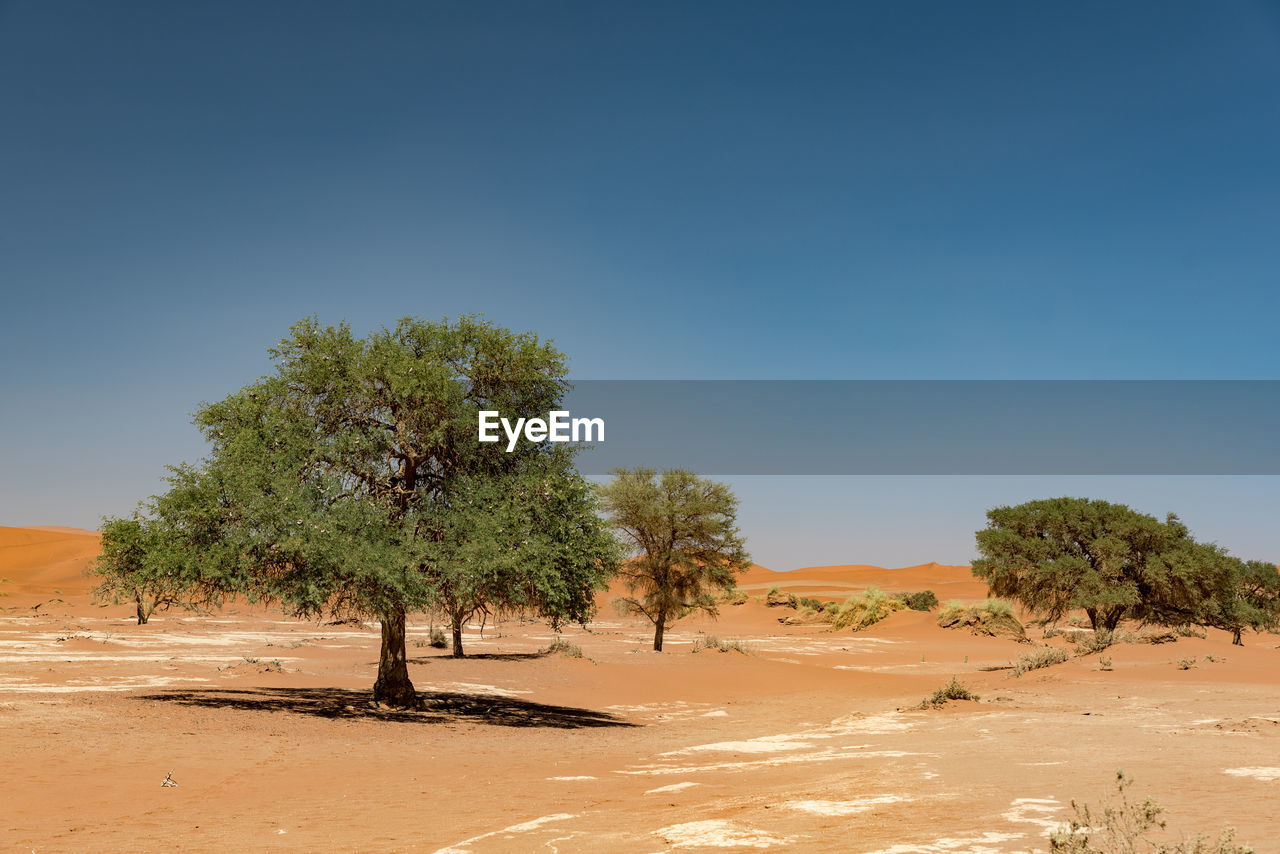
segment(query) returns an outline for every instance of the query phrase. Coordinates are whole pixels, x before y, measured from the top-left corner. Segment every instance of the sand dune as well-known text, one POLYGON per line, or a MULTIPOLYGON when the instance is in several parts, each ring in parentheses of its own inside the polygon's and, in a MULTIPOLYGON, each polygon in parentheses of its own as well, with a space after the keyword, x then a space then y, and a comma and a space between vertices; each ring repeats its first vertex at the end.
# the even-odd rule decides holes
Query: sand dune
POLYGON ((2 590, 7 593, 77 595, 87 594, 95 585, 84 573, 99 553, 99 537, 98 533, 66 528, 61 529, 0 527, 0 577, 7 578, 2 590))
POLYGON ((969 565, 951 565, 932 563, 902 568, 888 568, 859 564, 807 567, 785 572, 779 572, 755 565, 739 579, 739 586, 751 594, 762 593, 775 586, 782 591, 819 598, 841 598, 875 585, 887 591, 912 591, 930 589, 942 600, 957 599, 980 599, 986 597, 986 584, 974 578, 969 565))

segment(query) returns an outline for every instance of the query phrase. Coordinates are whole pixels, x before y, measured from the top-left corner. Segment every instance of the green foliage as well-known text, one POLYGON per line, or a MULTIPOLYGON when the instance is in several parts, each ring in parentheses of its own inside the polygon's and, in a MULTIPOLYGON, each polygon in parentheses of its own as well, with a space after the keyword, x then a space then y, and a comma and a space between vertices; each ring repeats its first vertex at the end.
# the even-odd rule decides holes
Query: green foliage
POLYGON ((981 698, 973 693, 953 676, 946 684, 938 689, 929 697, 922 701, 918 708, 940 708, 950 701, 955 700, 976 701, 981 698))
POLYGON ((851 628, 854 632, 867 628, 882 620, 894 611, 901 610, 906 606, 899 600, 891 598, 876 586, 870 586, 863 593, 850 596, 839 608, 832 623, 832 630, 851 628))
POLYGON ((797 597, 796 601, 799 608, 815 611, 821 611, 824 605, 818 599, 809 597, 797 597))
POLYGON ((565 356, 532 334, 517 334, 466 316, 453 323, 407 320, 358 340, 347 325, 323 327, 313 320, 300 321, 272 353, 276 372, 195 414, 212 450, 202 465, 173 468, 169 491, 150 508, 164 549, 182 544, 192 565, 184 576, 254 600, 276 601, 299 616, 376 617, 382 624, 383 646, 374 698, 400 706, 417 703, 404 663, 405 614, 430 608, 448 612, 456 628, 474 611, 521 607, 556 621, 588 618, 592 591, 605 587, 619 554, 595 512, 589 485, 573 470, 566 446, 521 442, 513 451, 475 439, 479 410, 498 410, 507 418, 546 416, 567 388, 565 356))
POLYGON ((1064 649, 1048 646, 1041 646, 1032 652, 1020 656, 1014 663, 1011 673, 1012 677, 1019 677, 1025 673, 1034 670, 1044 668, 1067 661, 1070 657, 1069 653, 1064 649))
POLYGON ((1150 840, 1150 834, 1166 828, 1163 806, 1149 796, 1140 801, 1132 800, 1128 792, 1133 780, 1121 771, 1117 771, 1115 797, 1104 797, 1102 808, 1096 808, 1072 800, 1073 817, 1065 827, 1050 833, 1050 854, 1136 854, 1141 851, 1150 854, 1255 854, 1254 848, 1234 843, 1234 831, 1228 828, 1211 841, 1200 835, 1191 840, 1173 843, 1158 843, 1150 840))
POLYGON ((1229 631, 1233 634, 1233 644, 1243 645, 1242 636, 1244 630, 1275 631, 1280 624, 1280 572, 1274 564, 1262 561, 1244 561, 1230 556, 1215 547, 1209 546, 1213 554, 1203 559, 1206 563, 1213 562, 1222 581, 1214 587, 1213 594, 1203 601, 1194 621, 1200 624, 1229 631))
POLYGON ((197 520, 187 520, 184 515, 192 509, 193 494, 177 485, 170 494, 154 499, 147 505, 148 515, 136 514, 130 519, 106 519, 101 529, 101 553, 89 571, 100 580, 93 593, 96 601, 117 604, 126 600, 134 605, 138 624, 146 624, 154 612, 176 606, 193 609, 216 606, 222 599, 221 577, 209 567, 201 550, 205 543, 197 520))
POLYGON ((744 654, 750 654, 751 650, 747 643, 738 639, 722 639, 714 635, 701 635, 693 642, 692 652, 696 653, 706 650, 725 652, 735 651, 744 654))
POLYGON ((1166 625, 1184 621, 1198 614, 1202 603, 1222 585, 1222 570, 1211 548, 1195 543, 1186 527, 1171 513, 1164 522, 1123 505, 1080 498, 1054 498, 989 510, 987 528, 975 534, 982 558, 973 562, 974 575, 986 581, 992 594, 1012 598, 1028 609, 1055 621, 1078 609, 1086 611, 1093 628, 1115 629, 1124 617, 1166 625))
POLYGON ((901 599, 908 609, 924 612, 928 612, 939 605, 939 601, 932 590, 914 592, 907 592, 896 594, 894 598, 901 599))
POLYGON ((653 468, 617 469, 614 479, 601 490, 602 506, 613 526, 620 531, 634 556, 621 565, 619 572, 630 594, 614 601, 621 612, 645 615, 655 626, 654 649, 660 651, 666 624, 695 611, 717 615, 716 592, 734 588, 737 575, 751 566, 744 540, 736 526, 738 500, 727 487, 683 470, 668 470, 659 475, 653 468))

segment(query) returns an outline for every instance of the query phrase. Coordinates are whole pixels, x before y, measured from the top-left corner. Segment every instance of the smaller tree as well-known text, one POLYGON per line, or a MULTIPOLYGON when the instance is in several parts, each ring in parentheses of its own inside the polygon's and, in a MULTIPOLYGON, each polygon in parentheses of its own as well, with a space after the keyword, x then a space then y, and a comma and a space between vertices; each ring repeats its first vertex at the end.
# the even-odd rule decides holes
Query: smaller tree
POLYGON ((176 606, 195 609, 218 604, 219 596, 215 586, 204 581, 177 531, 167 525, 164 517, 131 517, 108 519, 102 527, 102 550, 91 571, 102 580, 94 592, 95 600, 117 604, 127 601, 134 605, 138 625, 146 625, 154 612, 176 606))
POLYGON ((1222 553, 1221 558, 1225 567, 1221 583, 1204 603, 1196 623, 1232 632, 1234 645, 1243 645, 1242 635, 1245 628, 1260 631, 1275 631, 1280 624, 1280 573, 1275 565, 1264 561, 1245 561, 1222 553))
POLYGON ((463 657, 462 628, 478 614, 529 613, 548 622, 556 632, 567 622, 587 623, 594 614, 594 594, 605 587, 616 572, 621 555, 619 545, 597 512, 591 485, 571 469, 569 454, 548 453, 544 458, 526 462, 518 472, 499 478, 466 478, 457 480, 434 512, 437 527, 426 550, 424 568, 431 586, 433 608, 443 614, 452 629, 453 657, 463 657))
POLYGON ((633 557, 622 565, 619 572, 630 594, 613 600, 621 613, 642 615, 654 625, 653 649, 661 652, 666 625, 695 611, 718 615, 714 593, 734 589, 737 575, 751 566, 744 539, 736 526, 737 499, 725 485, 701 478, 686 470, 668 470, 659 475, 653 468, 616 469, 614 480, 601 489, 602 507, 633 552, 633 557))

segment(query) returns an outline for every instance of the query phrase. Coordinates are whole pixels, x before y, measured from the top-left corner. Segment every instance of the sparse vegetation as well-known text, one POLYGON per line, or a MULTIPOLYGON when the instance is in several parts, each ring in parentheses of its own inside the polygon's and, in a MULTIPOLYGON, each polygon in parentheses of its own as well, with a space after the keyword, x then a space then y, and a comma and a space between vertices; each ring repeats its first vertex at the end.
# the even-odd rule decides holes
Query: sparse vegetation
POLYGON ((834 617, 832 624, 832 630, 850 628, 855 631, 867 628, 882 620, 890 614, 905 607, 901 601, 890 597, 877 587, 871 586, 862 593, 851 596, 840 606, 834 617))
POLYGON ((1106 671, 1111 671, 1113 668, 1113 661, 1111 656, 1101 656, 1098 661, 1101 670, 1106 671))
POLYGON ((1140 801, 1131 800, 1128 791, 1133 779, 1117 770, 1115 798, 1105 797, 1100 809, 1072 800, 1071 804, 1074 815, 1065 827, 1050 833, 1050 851, 1054 854, 1134 854, 1141 851, 1150 854, 1256 854, 1252 847, 1235 843, 1234 829, 1226 829, 1211 841, 1200 834, 1191 840, 1173 843, 1152 842, 1148 835, 1166 828, 1163 806, 1149 796, 1140 801))
POLYGON ((938 689, 929 697, 922 701, 918 708, 922 709, 943 707, 947 702, 955 700, 976 701, 981 698, 973 693, 953 676, 948 683, 938 689))
POLYGON ((1197 660, 1194 658, 1180 658, 1176 663, 1179 670, 1188 670, 1196 666, 1197 660))
POLYGON ((563 657, 581 659, 586 657, 579 646, 563 639, 557 636, 553 641, 542 653, 546 655, 558 655, 563 657))
POLYGON ((940 604, 935 593, 930 590, 912 592, 903 592, 894 594, 894 598, 899 599, 908 609, 925 612, 930 611, 940 604))
POLYGON ((1102 629, 1089 633, 1082 633, 1073 638, 1077 654, 1081 656, 1103 651, 1111 646, 1116 640, 1116 633, 1106 629, 1102 629))
POLYGON ((733 606, 739 606, 747 603, 750 598, 747 592, 736 587, 723 591, 718 597, 718 601, 722 604, 733 606))
POLYGON ((998 599, 988 599, 979 603, 950 602, 939 610, 937 624, 943 628, 967 628, 974 634, 1005 637, 1020 641, 1027 641, 1023 626, 1014 614, 1012 607, 1009 602, 998 599))
POLYGON ((1071 657, 1065 649, 1049 646, 1042 646, 1031 652, 1023 655, 1014 661, 1011 676, 1018 677, 1029 671, 1044 668, 1067 661, 1071 657))
POLYGON ((714 635, 702 635, 695 640, 691 651, 695 653, 708 650, 722 652, 728 652, 732 651, 744 654, 752 654, 749 645, 740 639, 722 639, 714 635))
POLYGON ((429 633, 428 643, 432 648, 443 649, 447 648, 448 642, 441 628, 436 626, 432 626, 429 633))

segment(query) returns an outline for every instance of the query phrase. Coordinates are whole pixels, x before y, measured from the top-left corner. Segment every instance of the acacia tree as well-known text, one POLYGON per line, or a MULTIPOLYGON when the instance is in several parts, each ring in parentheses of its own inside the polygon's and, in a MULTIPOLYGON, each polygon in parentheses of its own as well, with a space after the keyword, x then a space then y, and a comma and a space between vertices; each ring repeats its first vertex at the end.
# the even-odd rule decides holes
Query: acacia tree
POLYGON ((1216 552, 1193 540, 1186 526, 1172 513, 1164 522, 1120 504, 1081 498, 1053 498, 988 510, 988 527, 976 533, 978 550, 984 557, 973 562, 973 574, 987 582, 990 594, 1012 599, 1053 621, 1073 610, 1085 610, 1094 629, 1114 630, 1125 617, 1166 625, 1195 622, 1205 603, 1225 587, 1228 570, 1216 552))
POLYGON ((622 613, 641 614, 655 625, 653 649, 661 652, 666 624, 697 610, 715 616, 718 610, 711 591, 733 589, 737 575, 751 565, 744 539, 736 526, 737 499, 725 485, 704 479, 686 470, 666 470, 660 476, 652 468, 616 469, 614 479, 601 489, 602 507, 633 552, 633 558, 623 563, 619 571, 630 595, 613 600, 622 613))
POLYGON ((1275 564, 1257 560, 1245 561, 1227 554, 1216 546, 1206 546, 1214 553, 1213 557, 1221 568, 1221 580, 1211 595, 1203 603, 1194 621, 1200 624, 1229 631, 1233 636, 1233 644, 1243 646, 1242 636, 1245 629, 1260 631, 1275 631, 1280 625, 1280 572, 1275 564))
MULTIPOLYGON (((454 323, 407 320, 358 340, 347 325, 325 327, 305 319, 272 351, 276 372, 197 412, 196 421, 213 447, 201 465, 173 468, 170 493, 158 499, 184 508, 171 530, 192 545, 193 573, 254 601, 276 601, 294 614, 374 617, 380 621, 382 642, 374 698, 389 705, 414 708, 418 701, 407 671, 405 647, 406 614, 430 607, 437 596, 446 534, 471 537, 469 558, 501 560, 510 542, 495 540, 475 522, 485 514, 473 509, 464 525, 457 517, 470 483, 529 483, 533 473, 567 491, 580 479, 567 463, 552 468, 542 461, 554 453, 548 445, 519 443, 513 451, 477 441, 477 411, 490 408, 514 417, 546 415, 566 389, 564 356, 532 334, 517 334, 465 316, 454 323)), ((542 548, 521 548, 521 560, 544 571, 550 565, 566 573, 563 583, 587 599, 611 569, 609 553, 574 552, 571 566, 541 538, 542 548)), ((564 510, 589 527, 589 503, 578 501, 564 510)), ((579 609, 570 616, 585 619, 589 612, 579 609)))
POLYGON ((203 583, 198 574, 192 575, 192 565, 180 539, 167 530, 160 518, 136 515, 131 518, 110 519, 102 526, 101 553, 90 571, 101 579, 94 591, 95 600, 117 604, 126 600, 134 603, 137 625, 146 625, 154 612, 176 606, 193 609, 218 603, 217 585, 203 583))
POLYGON ((460 480, 447 496, 448 512, 439 514, 440 529, 430 540, 424 565, 432 588, 432 607, 445 616, 451 628, 453 657, 464 657, 462 627, 475 616, 517 611, 547 620, 557 632, 565 622, 586 622, 594 612, 594 595, 616 572, 621 555, 620 546, 598 514, 590 484, 566 470, 571 454, 556 450, 514 474, 492 479, 468 478, 460 480))

